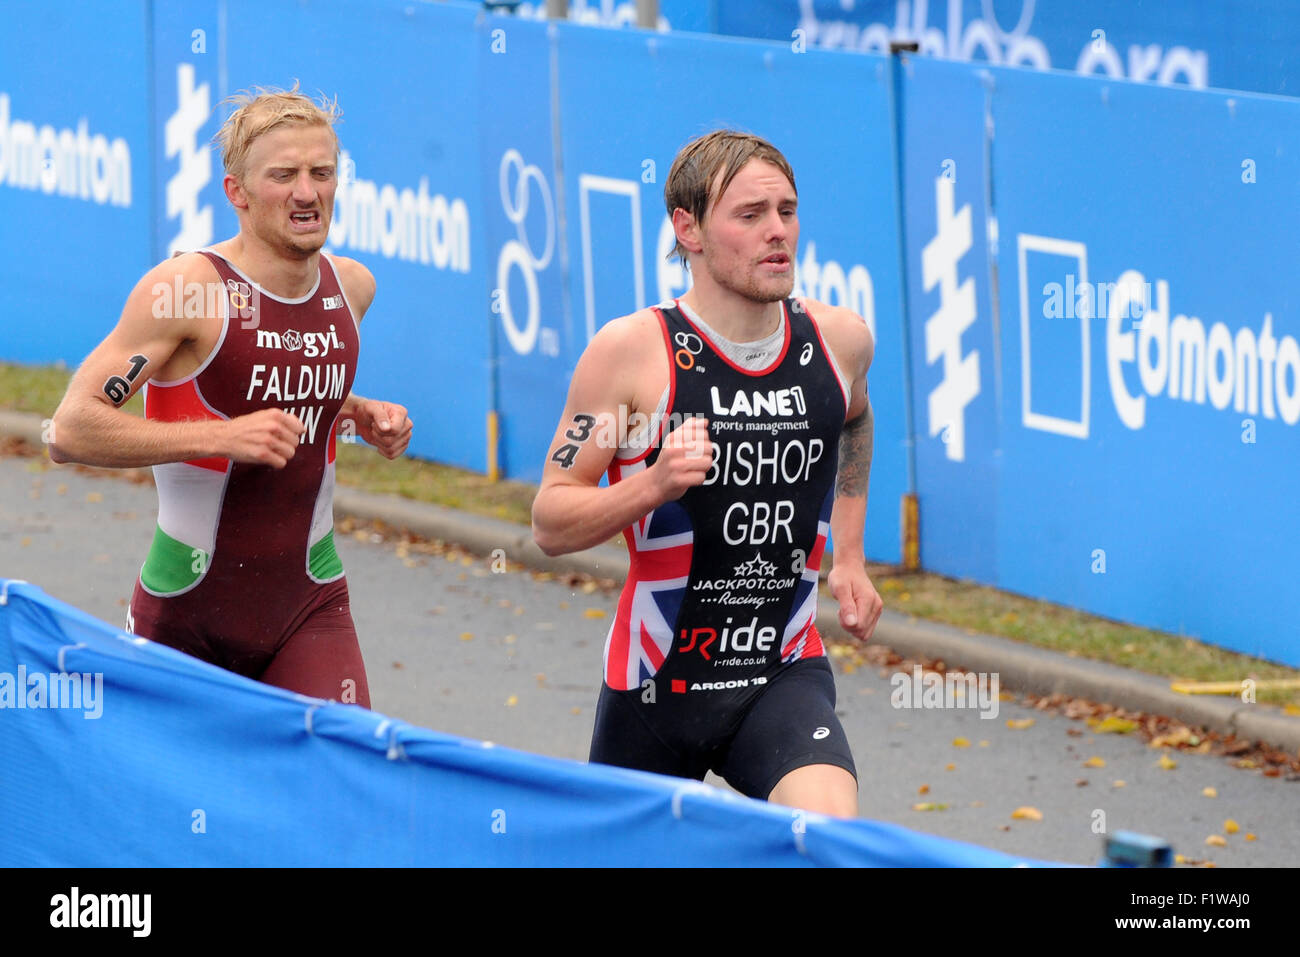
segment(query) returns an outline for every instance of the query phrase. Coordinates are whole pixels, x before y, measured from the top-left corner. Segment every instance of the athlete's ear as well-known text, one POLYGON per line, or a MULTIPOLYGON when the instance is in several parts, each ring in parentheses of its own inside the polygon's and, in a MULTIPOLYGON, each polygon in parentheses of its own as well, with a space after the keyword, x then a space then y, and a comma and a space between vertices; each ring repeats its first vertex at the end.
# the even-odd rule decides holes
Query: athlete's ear
POLYGON ((247 209, 249 204, 246 193, 241 183, 232 175, 227 173, 223 180, 223 187, 228 200, 236 209, 247 209))
POLYGON ((672 220, 678 242, 689 252, 699 254, 703 249, 700 233, 700 225, 692 214, 683 208, 677 207, 673 212, 672 220))

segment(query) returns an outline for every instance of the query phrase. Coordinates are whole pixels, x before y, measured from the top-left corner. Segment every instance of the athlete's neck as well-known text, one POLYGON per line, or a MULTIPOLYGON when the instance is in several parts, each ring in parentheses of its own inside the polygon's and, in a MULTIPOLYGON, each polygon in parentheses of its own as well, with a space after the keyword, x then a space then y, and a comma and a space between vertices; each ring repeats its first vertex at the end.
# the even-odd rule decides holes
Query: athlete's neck
POLYGON ((753 342, 771 335, 779 326, 783 315, 781 302, 760 302, 749 299, 716 285, 703 286, 697 282, 679 300, 688 306, 722 337, 736 343, 753 342))
POLYGON ((296 299, 309 294, 318 280, 320 252, 306 253, 290 258, 254 240, 249 240, 241 233, 230 239, 214 245, 213 250, 224 257, 265 291, 283 299, 296 299))

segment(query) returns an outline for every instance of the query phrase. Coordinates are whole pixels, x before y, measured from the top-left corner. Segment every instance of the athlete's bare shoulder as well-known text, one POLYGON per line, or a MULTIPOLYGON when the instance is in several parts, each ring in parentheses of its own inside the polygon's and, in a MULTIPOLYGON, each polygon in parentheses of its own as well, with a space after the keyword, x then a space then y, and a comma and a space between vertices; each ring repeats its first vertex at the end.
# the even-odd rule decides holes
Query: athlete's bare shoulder
POLYGON ((145 274, 138 285, 163 281, 172 281, 179 276, 183 282, 204 283, 210 281, 219 282, 219 277, 216 269, 207 257, 196 251, 177 253, 158 263, 145 274))
POLYGON ((168 336, 177 340, 195 338, 202 320, 215 316, 220 318, 224 294, 217 271, 207 258, 196 252, 177 254, 157 264, 144 274, 130 294, 121 321, 130 325, 152 325, 158 321, 166 321, 178 335, 168 336))
POLYGON ((349 302, 356 313, 357 322, 361 320, 373 302, 377 286, 375 278, 368 268, 356 260, 346 257, 330 255, 328 259, 335 267, 339 281, 349 302))
POLYGON ((621 356, 624 362, 631 362, 642 356, 645 348, 662 342, 661 323, 653 308, 643 308, 633 313, 610 320, 597 331, 588 345, 589 349, 594 347, 603 352, 614 351, 615 356, 621 356))
POLYGON ((874 355, 874 338, 870 329, 863 317, 847 307, 835 306, 806 298, 802 300, 806 312, 817 327, 844 372, 854 378, 866 373, 874 355))
POLYGON ((611 320, 598 329, 587 345, 575 369, 571 386, 571 398, 576 396, 579 404, 589 403, 602 409, 625 405, 632 411, 653 410, 668 382, 668 366, 659 319, 652 309, 647 308, 611 320))

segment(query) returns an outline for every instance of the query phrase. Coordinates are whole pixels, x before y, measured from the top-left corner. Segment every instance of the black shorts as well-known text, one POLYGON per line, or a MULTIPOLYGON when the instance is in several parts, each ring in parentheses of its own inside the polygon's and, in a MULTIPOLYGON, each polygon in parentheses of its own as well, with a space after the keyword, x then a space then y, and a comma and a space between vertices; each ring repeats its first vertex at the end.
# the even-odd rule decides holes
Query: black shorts
POLYGON ((689 743, 673 727, 661 726, 663 711, 644 701, 641 690, 614 691, 604 684, 598 703, 589 761, 699 780, 711 769, 744 795, 765 800, 784 775, 803 766, 825 764, 840 767, 857 777, 847 738, 834 710, 836 697, 833 674, 825 656, 796 662, 779 672, 741 712, 720 718, 712 732, 699 736, 697 722, 689 743))

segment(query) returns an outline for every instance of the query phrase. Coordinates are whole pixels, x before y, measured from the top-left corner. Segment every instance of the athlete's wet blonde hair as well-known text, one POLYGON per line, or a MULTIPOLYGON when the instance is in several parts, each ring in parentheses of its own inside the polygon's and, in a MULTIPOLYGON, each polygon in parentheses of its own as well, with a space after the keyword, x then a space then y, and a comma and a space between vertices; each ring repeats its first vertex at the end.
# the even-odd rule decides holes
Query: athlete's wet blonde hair
MULTIPOLYGON (((757 136, 743 132, 723 129, 702 136, 686 144, 675 158, 665 183, 665 203, 670 219, 677 208, 685 209, 702 225, 711 205, 723 195, 734 178, 751 159, 759 159, 776 165, 789 181, 797 196, 793 171, 783 154, 769 142, 757 136), (722 178, 713 192, 714 181, 720 173, 722 178)), ((686 265, 687 251, 678 240, 668 255, 669 260, 675 255, 686 265)))
POLYGON ((297 79, 289 91, 259 87, 232 95, 224 101, 235 107, 215 137, 221 149, 225 172, 243 182, 246 158, 253 142, 259 137, 287 124, 320 125, 327 127, 334 136, 336 153, 338 148, 338 139, 333 127, 342 115, 336 101, 322 95, 319 104, 300 92, 297 79))

